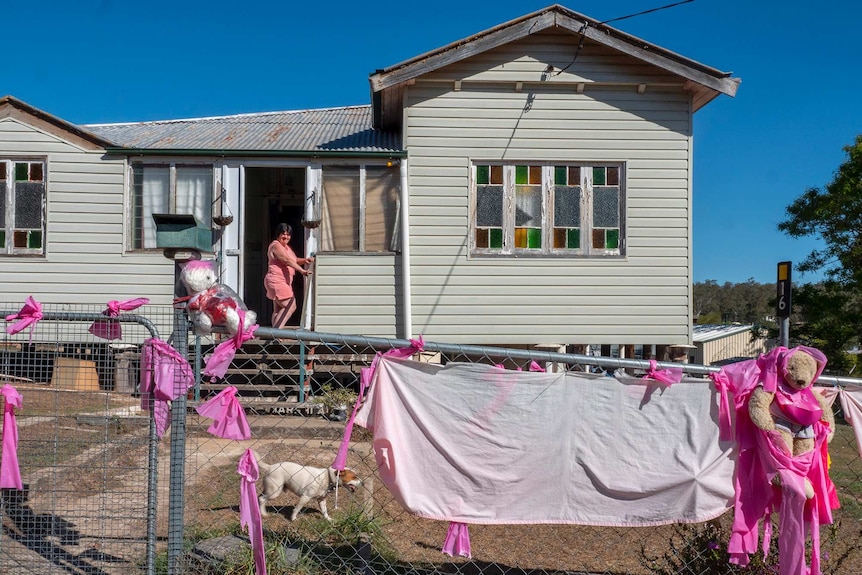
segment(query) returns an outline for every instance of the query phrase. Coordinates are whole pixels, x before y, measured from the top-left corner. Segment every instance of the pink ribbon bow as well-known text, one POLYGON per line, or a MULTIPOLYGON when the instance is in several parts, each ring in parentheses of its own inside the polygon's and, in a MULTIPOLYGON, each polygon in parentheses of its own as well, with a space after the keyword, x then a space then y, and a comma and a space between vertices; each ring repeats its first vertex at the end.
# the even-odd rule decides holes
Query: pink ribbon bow
POLYGON ((160 439, 170 426, 170 402, 186 394, 194 384, 193 372, 187 360, 168 344, 155 338, 150 338, 144 342, 141 363, 141 407, 145 410, 152 409, 156 427, 157 435, 160 439))
POLYGON ((459 522, 451 522, 449 526, 445 540, 442 548, 442 552, 450 556, 458 555, 469 558, 472 558, 470 539, 467 525, 459 522))
POLYGON ((346 468, 347 454, 355 418, 368 387, 373 379, 373 375, 377 368, 381 356, 400 358, 410 357, 416 353, 423 351, 424 347, 424 341, 421 335, 416 339, 410 339, 410 347, 392 349, 383 354, 377 353, 370 367, 360 369, 360 389, 351 413, 348 419, 340 446, 332 467, 337 470, 342 470, 346 468))
POLYGON ((242 406, 236 396, 238 390, 232 386, 228 386, 213 398, 195 408, 199 415, 213 419, 213 422, 207 431, 214 435, 225 439, 244 440, 251 438, 251 432, 242 406))
POLYGON ((19 466, 17 449, 18 445, 18 433, 15 412, 15 408, 21 409, 22 405, 22 395, 12 386, 7 384, 0 388, 0 393, 5 399, 2 440, 2 457, 0 457, 0 488, 14 488, 22 491, 23 487, 19 466))
POLYGON ((267 575, 266 567, 264 543, 261 518, 255 485, 259 477, 259 468, 252 449, 247 449, 238 461, 237 472, 241 475, 240 488, 240 522, 241 528, 247 530, 252 548, 255 566, 257 575, 267 575))
MULTIPOLYGON (((94 336, 109 340, 121 339, 122 337, 120 322, 115 319, 98 319, 92 323, 88 330, 94 336)), ((137 298, 123 301, 112 300, 107 303, 107 309, 101 313, 109 318, 114 318, 118 317, 121 311, 132 311, 150 302, 148 298, 137 298)))
POLYGON ((234 336, 218 345, 212 354, 207 360, 206 364, 203 370, 204 375, 216 379, 224 377, 237 351, 241 348, 243 343, 251 339, 255 330, 259 327, 258 324, 251 325, 246 331, 242 331, 242 327, 245 323, 245 311, 241 309, 237 309, 239 316, 239 324, 240 328, 234 336))
POLYGON ((14 335, 30 326, 30 340, 32 343, 32 338, 36 323, 43 318, 41 304, 37 301, 31 295, 26 298, 24 306, 17 314, 13 314, 6 316, 6 322, 18 321, 12 325, 7 327, 7 334, 14 335))
POLYGON ((683 370, 680 368, 670 368, 659 370, 656 369, 657 363, 655 360, 649 360, 649 369, 642 379, 653 379, 668 386, 674 383, 678 383, 681 381, 683 374, 683 370))

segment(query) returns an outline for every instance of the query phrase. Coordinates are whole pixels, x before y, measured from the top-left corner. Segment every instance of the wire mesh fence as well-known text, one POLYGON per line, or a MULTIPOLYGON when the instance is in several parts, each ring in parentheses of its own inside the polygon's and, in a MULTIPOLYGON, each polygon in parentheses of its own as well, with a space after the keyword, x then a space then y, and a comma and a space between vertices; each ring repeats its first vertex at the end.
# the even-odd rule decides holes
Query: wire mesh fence
MULTIPOLYGON (((173 309, 143 307, 141 316, 122 316, 122 340, 107 341, 93 336, 87 329, 102 310, 46 306, 43 319, 34 328, 3 339, 0 375, 23 395, 23 408, 18 415, 20 467, 25 490, 3 490, 0 573, 253 573, 252 552, 239 518, 240 481, 236 462, 249 447, 265 465, 288 461, 323 469, 332 466, 360 385, 360 370, 370 365, 376 354, 409 344, 400 340, 262 328, 240 349, 223 379, 199 378, 189 393, 175 401, 170 430, 160 439, 154 434, 152 414, 142 409, 139 391, 141 346, 147 338, 177 333, 196 373, 219 339, 192 337, 173 309), (246 442, 222 439, 207 432, 211 422, 193 409, 229 385, 235 387, 253 434, 246 442)), ((360 427, 354 427, 346 464, 361 480, 359 487, 325 492, 327 519, 315 499, 310 501, 291 519, 300 498, 288 490, 267 503, 268 514, 263 520, 269 573, 440 573, 525 574, 582 573, 620 575, 733 573, 723 552, 729 533, 731 511, 708 523, 635 528, 548 524, 516 525, 470 525, 472 557, 449 556, 440 552, 449 524, 415 516, 402 508, 380 478, 371 433, 360 427)), ((862 573, 862 463, 853 433, 836 403, 837 431, 830 448, 832 476, 842 505, 835 513, 835 525, 822 529, 823 572, 841 574, 862 573)), ((528 370, 533 362, 549 372, 639 370, 643 362, 517 349, 462 346, 428 342, 413 359, 431 364, 476 363, 528 370)), ((775 557, 742 571, 769 573, 775 557)), ((689 365, 690 376, 704 376, 711 368, 689 365)))
MULTIPOLYGON (((155 558, 155 498, 153 470, 157 447, 146 412, 142 411, 137 394, 139 375, 139 344, 147 338, 159 336, 160 309, 148 309, 148 316, 127 316, 118 321, 123 339, 110 341, 93 336, 88 330, 95 320, 104 319, 99 310, 84 306, 47 306, 42 307, 42 320, 14 336, 6 335, 0 346, 0 385, 12 385, 23 398, 17 418, 18 454, 23 489, 3 488, 0 503, 3 524, 0 534, 0 572, 5 574, 44 573, 133 573, 146 567, 148 554, 155 558)), ((4 420, 4 442, 12 431, 9 418, 4 420)), ((3 315, 19 311, 10 304, 3 315)))

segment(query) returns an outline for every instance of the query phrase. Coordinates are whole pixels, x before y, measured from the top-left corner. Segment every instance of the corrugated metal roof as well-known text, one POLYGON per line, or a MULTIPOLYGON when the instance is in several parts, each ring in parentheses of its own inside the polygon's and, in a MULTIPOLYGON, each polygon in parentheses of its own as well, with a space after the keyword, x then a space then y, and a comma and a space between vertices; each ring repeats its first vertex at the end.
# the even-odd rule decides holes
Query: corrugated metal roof
POLYGON ((701 343, 728 336, 744 332, 749 331, 753 328, 753 324, 707 324, 703 325, 697 325, 693 326, 693 331, 692 338, 694 342, 701 343))
POLYGON ((246 114, 228 116, 131 123, 82 125, 84 129, 121 147, 152 150, 285 151, 332 152, 401 152, 401 133, 373 129, 371 105, 334 108, 246 114))

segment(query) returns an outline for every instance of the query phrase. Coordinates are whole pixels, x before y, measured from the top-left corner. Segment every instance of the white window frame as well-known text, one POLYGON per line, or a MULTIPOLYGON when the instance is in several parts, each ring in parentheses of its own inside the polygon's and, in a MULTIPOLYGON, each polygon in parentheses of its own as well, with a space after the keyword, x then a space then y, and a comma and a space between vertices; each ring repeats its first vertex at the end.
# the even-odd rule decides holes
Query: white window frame
MULTIPOLYGON (((156 246, 150 247, 141 246, 136 248, 136 241, 143 233, 143 229, 138 229, 135 214, 136 209, 135 170, 139 168, 167 168, 169 172, 169 195, 167 212, 173 214, 177 213, 177 168, 191 167, 198 168, 210 168, 212 176, 211 182, 209 219, 199 222, 206 227, 211 227, 212 205, 217 196, 217 181, 220 173, 214 161, 175 160, 147 160, 134 161, 129 163, 129 205, 127 250, 136 252, 157 250, 156 246)), ((146 241, 141 239, 142 244, 146 241)), ((152 217, 152 213, 148 217, 152 217)))
POLYGON ((46 157, 30 156, 23 157, 0 157, 0 163, 4 163, 6 167, 6 189, 4 201, 5 205, 5 220, 0 223, 0 229, 5 232, 5 241, 0 248, 0 255, 13 256, 44 256, 46 252, 47 234, 47 202, 48 180, 48 162, 46 157), (17 163, 42 164, 42 178, 41 183, 43 187, 41 202, 41 229, 29 228, 16 230, 15 222, 16 208, 16 190, 15 167, 17 163), (34 231, 41 233, 41 244, 40 248, 20 247, 15 247, 15 231, 27 232, 29 239, 29 234, 34 231))
POLYGON ((602 258, 621 257, 625 255, 626 227, 626 163, 616 161, 578 162, 516 161, 495 161, 473 160, 470 167, 470 229, 469 246, 471 256, 541 257, 556 256, 602 258), (515 180, 516 166, 542 166, 542 212, 541 216, 542 248, 515 248, 515 180), (556 167, 580 167, 581 202, 580 207, 580 248, 574 249, 553 247, 554 177, 556 167), (477 247, 476 203, 478 197, 477 166, 503 166, 503 206, 502 223, 503 235, 501 248, 477 247), (592 174, 594 167, 619 167, 619 232, 617 248, 596 248, 592 247, 594 189, 592 174))

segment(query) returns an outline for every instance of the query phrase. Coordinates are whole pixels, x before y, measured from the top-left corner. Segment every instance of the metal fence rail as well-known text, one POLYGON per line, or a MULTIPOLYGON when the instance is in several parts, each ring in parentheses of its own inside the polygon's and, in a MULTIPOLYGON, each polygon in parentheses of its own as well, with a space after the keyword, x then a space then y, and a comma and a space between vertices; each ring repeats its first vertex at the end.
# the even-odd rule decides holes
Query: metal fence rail
MULTIPOLYGON (((264 463, 290 461, 325 468, 334 460, 359 383, 360 369, 369 365, 377 353, 410 345, 406 340, 263 328, 238 353, 225 378, 214 381, 199 377, 194 388, 174 402, 171 429, 159 440, 155 435, 150 412, 140 410, 140 347, 145 338, 186 330, 183 315, 170 308, 143 307, 138 315, 122 315, 123 338, 110 342, 93 337, 87 330, 101 309, 45 306, 44 316, 33 331, 3 337, 0 349, 0 381, 14 385, 24 397, 24 408, 18 415, 20 465, 27 491, 3 490, 1 502, 0 573, 124 574, 129 573, 253 573, 253 563, 247 537, 240 527, 238 458, 250 447, 264 463), (194 408, 229 385, 235 387, 253 433, 249 441, 224 440, 207 432, 211 420, 200 417, 194 408)), ((535 575, 581 573, 616 575, 703 574, 729 572, 720 551, 727 542, 730 512, 708 524, 646 528, 595 527, 574 525, 470 525, 473 559, 440 553, 448 524, 419 518, 401 508, 380 480, 369 432, 355 427, 347 463, 364 481, 354 493, 343 489, 328 495, 329 522, 313 502, 289 521, 298 497, 287 492, 271 502, 264 524, 269 574, 391 573, 422 574, 441 573, 535 575)), ((834 527, 822 529, 825 574, 862 573, 862 466, 853 433, 837 405, 837 432, 830 447, 832 476, 841 500, 834 527)), ((526 369, 535 361, 548 371, 625 370, 635 374, 650 367, 647 361, 564 354, 541 351, 426 342, 417 360, 434 363, 471 362, 526 369)), ((186 350, 196 371, 220 339, 173 336, 176 349, 186 350)), ((690 375, 701 376, 719 370, 715 367, 658 363, 658 368, 681 367, 690 375)), ((820 378, 830 385, 862 384, 862 379, 820 378)), ((772 572, 755 566, 744 572, 755 574, 772 572)), ((4 314, 15 313, 19 306, 9 304, 4 314)))

